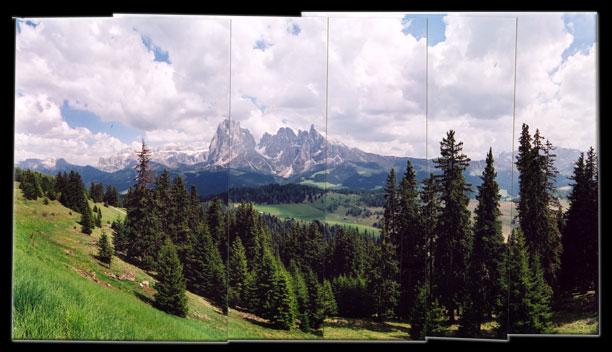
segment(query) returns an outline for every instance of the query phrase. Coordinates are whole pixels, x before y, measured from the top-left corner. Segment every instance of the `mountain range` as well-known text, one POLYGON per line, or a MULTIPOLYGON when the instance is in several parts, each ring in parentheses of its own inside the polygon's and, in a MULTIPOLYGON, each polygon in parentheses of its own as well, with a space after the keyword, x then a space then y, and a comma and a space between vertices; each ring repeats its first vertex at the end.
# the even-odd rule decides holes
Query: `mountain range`
MULTIPOLYGON (((326 137, 313 126, 307 131, 294 131, 287 127, 280 128, 274 135, 265 133, 257 143, 247 128, 242 128, 237 121, 224 120, 218 126, 207 149, 193 146, 172 146, 150 147, 152 157, 150 165, 158 175, 166 168, 171 175, 181 175, 187 184, 194 184, 202 195, 224 192, 229 187, 249 187, 272 183, 298 183, 322 186, 326 181, 328 188, 375 189, 383 187, 389 170, 394 167, 399 179, 405 170, 406 162, 410 160, 419 181, 431 172, 436 172, 432 162, 421 158, 386 156, 366 152, 326 137)), ((113 156, 100 158, 96 166, 82 166, 70 164, 63 159, 28 159, 16 164, 20 167, 54 175, 59 171, 75 170, 80 173, 84 182, 100 182, 113 185, 123 192, 134 183, 135 172, 133 168, 137 163, 136 150, 126 149, 113 156)), ((556 148, 556 166, 560 173, 557 178, 557 187, 567 186, 571 181, 567 178, 573 173, 573 162, 578 158, 580 151, 574 149, 556 148)), ((509 193, 512 186, 511 153, 502 151, 494 161, 502 193, 509 193)), ((480 182, 480 176, 485 165, 484 160, 474 160, 465 172, 466 179, 475 188, 480 182)), ((514 187, 518 187, 516 178, 514 174, 514 187)))

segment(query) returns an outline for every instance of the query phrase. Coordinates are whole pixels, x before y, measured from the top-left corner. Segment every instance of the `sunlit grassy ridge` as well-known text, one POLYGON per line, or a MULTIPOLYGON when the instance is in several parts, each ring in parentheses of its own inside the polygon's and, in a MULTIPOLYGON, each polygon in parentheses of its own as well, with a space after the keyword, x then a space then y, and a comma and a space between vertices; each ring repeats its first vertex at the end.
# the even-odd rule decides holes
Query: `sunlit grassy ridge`
MULTIPOLYGON (((13 340, 74 340, 183 341, 226 341, 227 331, 227 318, 200 297, 188 293, 190 312, 188 318, 178 318, 160 311, 150 306, 153 295, 154 276, 114 256, 111 270, 96 259, 97 248, 95 244, 101 233, 101 229, 95 229, 91 236, 80 233, 79 214, 72 212, 54 200, 45 205, 42 198, 34 201, 23 199, 20 190, 16 189, 14 212, 13 285, 13 340), (127 275, 133 279, 122 280, 111 278, 110 273, 116 276, 127 275), (144 281, 148 281, 150 288, 140 286, 144 281)), ((108 222, 121 215, 122 210, 102 207, 103 227, 107 234, 111 233, 108 222)))

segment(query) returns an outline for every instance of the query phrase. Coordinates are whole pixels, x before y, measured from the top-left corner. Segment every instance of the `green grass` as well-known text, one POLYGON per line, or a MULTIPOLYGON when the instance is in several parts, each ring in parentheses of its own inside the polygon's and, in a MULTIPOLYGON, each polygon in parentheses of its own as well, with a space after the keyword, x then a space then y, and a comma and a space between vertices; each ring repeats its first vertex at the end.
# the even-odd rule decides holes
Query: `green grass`
POLYGON ((564 295, 554 304, 555 309, 552 317, 554 334, 583 335, 599 335, 599 318, 597 306, 597 300, 594 291, 590 291, 582 294, 564 295))
POLYGON ((356 228, 361 232, 368 231, 368 233, 378 235, 380 234, 380 230, 367 224, 360 224, 355 222, 360 220, 353 217, 344 217, 346 211, 342 206, 334 213, 329 213, 316 207, 309 203, 291 203, 289 204, 284 204, 264 205, 254 204, 254 208, 258 211, 282 218, 292 218, 303 221, 311 221, 315 220, 324 221, 332 226, 337 225, 344 226, 348 228, 356 228))
POLYGON ((299 220, 308 221, 318 220, 322 221, 325 217, 325 212, 310 205, 305 203, 293 203, 289 204, 262 205, 254 204, 254 208, 258 211, 283 218, 294 218, 299 220))
MULTIPOLYGON (((34 201, 23 199, 20 190, 15 190, 14 221, 12 336, 14 340, 60 340, 191 341, 227 341, 227 318, 200 297, 188 293, 190 312, 188 318, 178 318, 151 307, 154 291, 138 287, 140 282, 149 281, 151 288, 156 280, 149 274, 115 256, 110 270, 96 259, 97 248, 94 244, 102 233, 100 228, 95 229, 91 236, 80 233, 79 214, 72 212, 55 201, 44 206, 42 198, 34 201), (136 281, 112 279, 106 273, 117 275, 131 273, 136 281)), ((114 220, 121 211, 102 207, 103 225, 107 233, 111 233, 106 220, 114 220)))

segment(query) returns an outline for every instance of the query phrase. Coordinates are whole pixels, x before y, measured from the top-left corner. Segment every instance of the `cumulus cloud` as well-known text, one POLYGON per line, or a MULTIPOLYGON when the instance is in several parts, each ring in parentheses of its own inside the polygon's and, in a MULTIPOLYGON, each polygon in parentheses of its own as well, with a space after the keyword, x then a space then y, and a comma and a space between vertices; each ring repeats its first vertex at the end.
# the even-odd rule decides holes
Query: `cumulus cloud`
POLYGON ((312 124, 325 131, 325 82, 326 48, 326 21, 321 18, 287 18, 241 17, 232 19, 232 96, 231 100, 232 120, 239 121, 242 128, 247 128, 258 141, 264 133, 275 133, 280 127, 289 127, 295 130, 308 130, 312 124))
POLYGON ((15 101, 15 161, 20 161, 29 158, 39 158, 44 159, 61 157, 72 163, 80 165, 93 164, 97 163, 99 156, 117 153, 128 146, 117 139, 105 133, 93 133, 88 129, 83 127, 75 128, 70 127, 62 118, 59 107, 48 96, 41 94, 34 96, 26 95, 16 96, 15 101))
POLYGON ((429 129, 428 152, 430 157, 439 155, 439 143, 450 129, 456 130, 456 138, 464 142, 464 152, 473 159, 483 158, 491 146, 495 153, 510 149, 512 137, 512 118, 515 34, 516 23, 514 18, 500 17, 477 17, 454 15, 444 17, 446 39, 429 48, 429 129))
MULTIPOLYGON (((329 31, 329 100, 328 135, 347 144, 366 151, 385 155, 412 156, 425 156, 425 42, 425 38, 417 39, 411 34, 404 32, 406 23, 402 16, 384 18, 330 18, 329 31)), ((425 19, 414 19, 411 23, 412 27, 425 27, 425 19)))
POLYGON ((164 134, 154 132, 174 129, 190 136, 189 140, 204 139, 209 141, 217 125, 228 113, 229 95, 229 20, 194 19, 96 18, 64 19, 39 19, 36 26, 22 25, 16 39, 16 89, 21 94, 31 96, 45 94, 48 100, 59 107, 66 100, 70 108, 91 111, 103 121, 119 121, 124 125, 157 136, 164 134))

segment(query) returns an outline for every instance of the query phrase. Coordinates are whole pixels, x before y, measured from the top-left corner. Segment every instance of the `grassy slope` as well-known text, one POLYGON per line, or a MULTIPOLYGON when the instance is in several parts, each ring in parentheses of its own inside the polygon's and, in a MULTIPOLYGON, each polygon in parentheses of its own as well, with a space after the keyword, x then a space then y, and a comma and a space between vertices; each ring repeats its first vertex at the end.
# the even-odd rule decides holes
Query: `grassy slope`
MULTIPOLYGON (((79 216, 55 201, 44 206, 42 198, 35 201, 24 200, 20 191, 16 187, 14 212, 13 283, 13 340, 66 340, 187 341, 224 341, 228 339, 307 339, 358 340, 364 339, 399 340, 408 339, 409 324, 389 321, 377 322, 365 319, 330 318, 325 322, 322 333, 306 334, 297 330, 281 331, 268 328, 266 322, 255 316, 231 309, 228 318, 201 297, 188 293, 189 317, 179 318, 164 313, 150 306, 154 291, 139 287, 138 283, 148 281, 152 288, 155 281, 152 275, 114 256, 111 270, 95 259, 97 248, 94 244, 101 234, 101 229, 95 229, 91 237, 80 233, 79 216), (117 275, 131 273, 136 281, 112 279, 105 273, 117 275)), ((555 312, 555 333, 594 334, 597 330, 597 314, 587 309, 577 309, 570 311, 555 312)), ((112 233, 109 227, 110 222, 123 214, 125 210, 102 207, 103 227, 108 234, 112 233)))
MULTIPOLYGON (((151 275, 114 256, 111 270, 95 259, 97 248, 94 244, 103 230, 97 228, 91 236, 80 233, 79 214, 72 212, 54 200, 44 206, 42 197, 34 201, 23 199, 20 190, 16 189, 14 212, 13 283, 13 340, 126 340, 225 341, 227 329, 226 317, 201 298, 189 293, 190 317, 182 319, 166 314, 150 306, 154 290, 139 287, 139 282, 148 281, 152 285, 155 281, 151 275), (134 275, 135 281, 112 279, 107 273, 117 276, 128 273, 134 275)), ((109 222, 122 215, 123 210, 102 207, 103 227, 107 233, 111 233, 109 222)))

